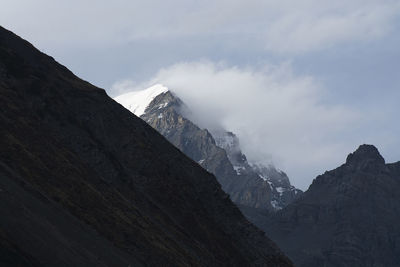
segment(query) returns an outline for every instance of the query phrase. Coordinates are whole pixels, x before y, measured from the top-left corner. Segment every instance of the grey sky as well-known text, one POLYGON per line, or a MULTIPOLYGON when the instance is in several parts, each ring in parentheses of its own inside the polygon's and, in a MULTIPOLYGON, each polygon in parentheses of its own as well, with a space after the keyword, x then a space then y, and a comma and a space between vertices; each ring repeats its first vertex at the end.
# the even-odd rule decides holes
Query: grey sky
POLYGON ((305 189, 316 175, 343 162, 347 154, 364 142, 375 143, 388 161, 400 160, 400 127, 398 123, 400 87, 400 1, 373 0, 321 1, 316 0, 280 1, 265 0, 229 1, 177 1, 105 1, 3 0, 0 12, 0 24, 28 40, 40 49, 51 55, 78 75, 94 84, 107 89, 111 97, 125 90, 137 89, 155 82, 163 82, 177 90, 194 108, 239 133, 250 159, 262 161, 271 160, 288 173, 295 185, 305 189), (205 114, 210 110, 222 115, 205 114))

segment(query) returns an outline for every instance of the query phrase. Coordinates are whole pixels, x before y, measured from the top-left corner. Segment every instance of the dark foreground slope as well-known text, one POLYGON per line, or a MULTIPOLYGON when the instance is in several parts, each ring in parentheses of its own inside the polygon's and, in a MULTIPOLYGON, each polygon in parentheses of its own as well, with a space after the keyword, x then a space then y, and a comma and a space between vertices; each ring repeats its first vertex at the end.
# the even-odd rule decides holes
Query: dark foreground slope
POLYGON ((214 177, 180 152, 148 125, 108 97, 105 92, 75 77, 70 71, 7 30, 0 28, 0 239, 0 265, 53 266, 136 266, 144 265, 181 266, 292 266, 264 234, 248 222, 221 189, 214 177))
POLYGON ((303 267, 345 267, 391 267, 400 266, 400 163, 387 164, 374 146, 368 145, 361 145, 358 150, 348 156, 345 164, 316 178, 308 190, 296 201, 275 215, 271 220, 267 221, 263 227, 294 262, 296 266, 303 267))

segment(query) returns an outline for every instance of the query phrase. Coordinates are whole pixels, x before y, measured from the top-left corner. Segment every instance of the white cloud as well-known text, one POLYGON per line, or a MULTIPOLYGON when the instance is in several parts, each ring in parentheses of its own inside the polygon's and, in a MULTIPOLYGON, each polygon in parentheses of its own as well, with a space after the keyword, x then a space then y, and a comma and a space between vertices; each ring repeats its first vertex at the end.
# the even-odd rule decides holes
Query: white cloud
MULTIPOLYGON (((147 83, 136 86, 135 88, 143 88, 156 83, 162 83, 175 91, 194 112, 201 115, 191 118, 205 128, 212 128, 216 124, 222 124, 225 128, 238 134, 245 152, 251 161, 266 162, 272 161, 279 167, 287 171, 295 185, 305 188, 317 174, 334 167, 343 162, 345 156, 361 141, 357 138, 352 140, 355 130, 362 126, 363 120, 362 114, 357 111, 345 106, 324 104, 326 90, 311 76, 298 76, 294 74, 289 63, 282 64, 277 66, 267 66, 262 69, 241 68, 206 61, 182 63, 177 64, 161 70, 147 83)), ((113 91, 120 87, 115 85, 113 91)))

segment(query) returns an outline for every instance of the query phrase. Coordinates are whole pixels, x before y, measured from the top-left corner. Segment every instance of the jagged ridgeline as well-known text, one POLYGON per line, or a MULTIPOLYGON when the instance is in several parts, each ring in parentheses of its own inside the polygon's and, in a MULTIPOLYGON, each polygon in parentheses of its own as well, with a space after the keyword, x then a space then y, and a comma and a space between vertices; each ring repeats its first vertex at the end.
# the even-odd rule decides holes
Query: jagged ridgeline
POLYGON ((267 233, 299 267, 355 267, 400 266, 400 182, 400 163, 387 164, 374 146, 362 144, 356 152, 349 155, 344 165, 317 177, 307 191, 303 194, 291 185, 286 175, 272 166, 262 166, 249 163, 241 151, 238 138, 232 133, 222 130, 212 132, 200 128, 185 117, 189 108, 176 95, 160 84, 146 90, 123 95, 115 99, 139 116, 166 137, 172 143, 207 170, 215 174, 222 187, 250 220, 267 233), (277 212, 262 212, 266 209, 277 212))
POLYGON ((247 221, 223 191, 213 175, 206 171, 176 148, 154 129, 113 100, 102 90, 80 79, 52 58, 41 53, 30 44, 0 26, 0 250, 0 266, 292 266, 290 262, 263 233, 247 221))
POLYGON ((116 101, 141 118, 163 135, 174 145, 208 171, 215 174, 223 189, 248 217, 253 220, 252 211, 273 211, 281 209, 286 206, 303 193, 291 185, 289 179, 285 173, 276 169, 273 165, 264 166, 259 164, 250 164, 241 150, 239 141, 234 133, 226 131, 219 126, 217 130, 202 129, 189 119, 187 114, 191 112, 189 107, 185 105, 177 95, 161 84, 158 84, 144 90, 132 92, 116 97, 116 101))
POLYGON ((400 266, 400 162, 387 164, 374 146, 370 145, 362 145, 353 153, 348 156, 344 164, 336 169, 326 172, 315 179, 309 189, 296 201, 282 210, 268 217, 260 227, 289 255, 297 267, 318 267, 322 266, 331 267, 371 267, 380 266, 391 267, 400 266))

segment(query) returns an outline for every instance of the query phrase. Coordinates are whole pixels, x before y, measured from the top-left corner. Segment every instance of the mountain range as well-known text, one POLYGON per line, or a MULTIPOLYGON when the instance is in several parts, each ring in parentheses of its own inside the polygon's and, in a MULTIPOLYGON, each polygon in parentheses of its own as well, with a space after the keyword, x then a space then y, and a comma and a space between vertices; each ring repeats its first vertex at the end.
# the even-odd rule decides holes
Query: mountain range
POLYGON ((216 131, 203 130, 190 120, 190 109, 172 92, 162 85, 156 85, 147 89, 119 96, 115 99, 162 134, 173 144, 207 170, 215 174, 222 187, 250 221, 266 232, 290 258, 297 267, 353 267, 400 266, 400 178, 400 162, 387 165, 375 146, 362 144, 355 152, 350 154, 343 165, 334 170, 326 172, 315 179, 307 191, 303 193, 292 186, 285 174, 271 165, 262 166, 249 163, 241 151, 238 138, 232 133, 220 128, 216 131), (138 94, 146 97, 139 99, 138 94), (140 100, 136 102, 131 99, 140 100))
POLYGON ((238 136, 222 127, 204 129, 197 125, 189 107, 172 91, 159 84, 145 90, 130 92, 113 99, 103 90, 79 78, 66 68, 8 30, 0 27, 0 255, 0 266, 237 266, 316 267, 400 267, 400 162, 387 164, 375 146, 364 144, 349 155, 341 166, 317 176, 304 193, 292 186, 286 174, 272 165, 260 165, 249 161, 242 151, 238 136))
POLYGON ((0 27, 0 259, 0 266, 293 266, 290 262, 264 233, 248 222, 222 189, 216 178, 176 148, 154 129, 109 97, 104 90, 78 78, 73 73, 50 57, 35 49, 31 44, 5 29, 0 27))

